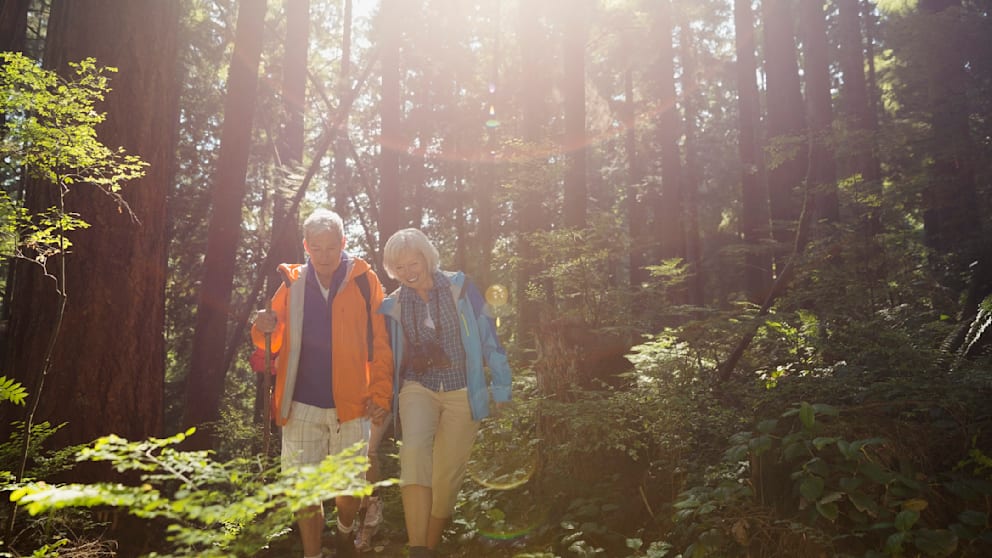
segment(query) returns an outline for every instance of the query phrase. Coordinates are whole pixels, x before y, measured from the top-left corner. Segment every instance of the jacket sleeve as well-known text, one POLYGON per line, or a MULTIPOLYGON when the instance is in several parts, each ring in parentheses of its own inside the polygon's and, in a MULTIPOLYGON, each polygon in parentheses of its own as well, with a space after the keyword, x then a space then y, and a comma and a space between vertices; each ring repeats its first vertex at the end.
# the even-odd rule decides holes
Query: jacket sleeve
POLYGON ((393 386, 393 356, 384 316, 378 312, 384 298, 383 288, 376 274, 371 270, 367 272, 369 279, 372 315, 368 317, 372 321, 373 339, 373 360, 369 365, 369 389, 373 402, 380 407, 387 410, 391 409, 393 386))
POLYGON ((511 400, 511 384, 512 376, 507 357, 497 335, 495 321, 488 306, 474 283, 466 279, 466 294, 472 306, 478 325, 483 359, 490 370, 490 387, 493 398, 496 402, 505 402, 511 400))
MULTIPOLYGON (((272 305, 272 310, 276 313, 277 319, 277 324, 275 329, 272 333, 271 344, 271 349, 272 353, 278 353, 282 346, 287 319, 289 291, 285 284, 281 284, 274 295, 271 301, 272 305)), ((265 334, 260 331, 253 325, 251 331, 252 341, 256 347, 265 349, 265 334)))

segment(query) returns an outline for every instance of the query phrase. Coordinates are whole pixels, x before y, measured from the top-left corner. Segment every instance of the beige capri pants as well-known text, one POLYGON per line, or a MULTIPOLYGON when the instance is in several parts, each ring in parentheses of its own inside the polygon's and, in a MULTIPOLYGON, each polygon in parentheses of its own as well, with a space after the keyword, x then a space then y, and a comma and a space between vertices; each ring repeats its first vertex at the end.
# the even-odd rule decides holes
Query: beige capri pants
POLYGON ((467 463, 479 428, 479 422, 472 420, 467 391, 463 389, 446 392, 434 392, 414 381, 406 380, 399 394, 399 408, 402 431, 402 443, 399 453, 401 468, 401 485, 414 484, 432 488, 432 516, 441 519, 450 518, 453 512, 459 490, 465 475, 467 463))

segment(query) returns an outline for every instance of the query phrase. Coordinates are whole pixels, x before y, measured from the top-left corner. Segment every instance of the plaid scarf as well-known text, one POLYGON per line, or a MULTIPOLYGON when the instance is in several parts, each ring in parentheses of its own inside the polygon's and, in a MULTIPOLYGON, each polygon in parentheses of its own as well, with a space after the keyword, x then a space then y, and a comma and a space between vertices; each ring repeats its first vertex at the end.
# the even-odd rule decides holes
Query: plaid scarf
POLYGON ((454 298, 451 294, 451 283, 443 273, 435 272, 432 277, 433 287, 429 293, 429 301, 423 301, 412 288, 400 287, 399 302, 401 306, 401 322, 409 348, 406 354, 412 354, 415 350, 414 346, 435 343, 443 349, 450 362, 450 367, 430 367, 422 375, 411 369, 408 362, 404 363, 403 378, 416 381, 434 392, 458 390, 467 387, 466 355, 461 341, 460 322, 454 298))

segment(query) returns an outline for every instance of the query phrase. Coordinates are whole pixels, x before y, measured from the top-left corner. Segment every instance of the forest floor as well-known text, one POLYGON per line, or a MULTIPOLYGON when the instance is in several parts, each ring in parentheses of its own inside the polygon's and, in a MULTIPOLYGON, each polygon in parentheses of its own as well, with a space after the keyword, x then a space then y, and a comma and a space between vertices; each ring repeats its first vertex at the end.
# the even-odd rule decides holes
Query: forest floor
MULTIPOLYGON (((364 558, 403 558, 407 556, 407 540, 399 486, 390 486, 378 489, 384 504, 383 521, 373 538, 371 549, 358 555, 364 558)), ((459 536, 449 528, 439 549, 439 556, 447 558, 509 558, 526 551, 523 540, 508 541, 490 540, 481 537, 477 540, 456 540, 459 536)), ((298 558, 304 556, 296 527, 271 542, 270 547, 257 554, 255 558, 298 558)), ((395 478, 399 476, 398 449, 393 438, 386 438, 380 450, 386 457, 382 464, 384 478, 395 478)), ((336 558, 335 547, 336 515, 333 504, 325 504, 326 527, 324 532, 323 543, 325 558, 336 558)), ((456 521, 459 514, 456 509, 456 521)))

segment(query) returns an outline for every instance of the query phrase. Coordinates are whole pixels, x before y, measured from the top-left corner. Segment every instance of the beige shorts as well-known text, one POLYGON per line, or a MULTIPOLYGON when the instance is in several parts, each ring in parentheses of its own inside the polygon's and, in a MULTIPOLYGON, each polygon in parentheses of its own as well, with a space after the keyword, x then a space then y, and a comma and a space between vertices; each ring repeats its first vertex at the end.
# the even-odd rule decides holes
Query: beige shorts
POLYGON ((436 393, 413 381, 405 381, 399 394, 399 409, 402 432, 402 443, 399 454, 401 469, 401 484, 411 484, 431 487, 433 500, 431 515, 438 518, 447 518, 452 515, 460 487, 466 471, 466 467, 479 427, 479 422, 473 422, 466 389, 436 393))
POLYGON ((364 444, 358 455, 366 456, 368 447, 368 419, 363 417, 343 423, 338 422, 336 408, 325 409, 293 401, 291 407, 288 421, 282 428, 282 443, 281 462, 283 469, 318 464, 328 455, 335 455, 359 442, 364 444))

